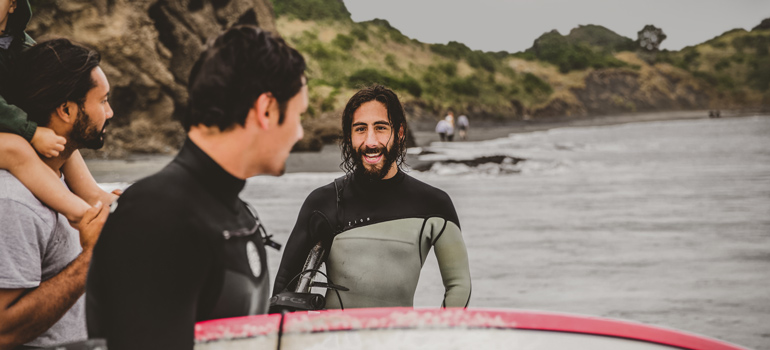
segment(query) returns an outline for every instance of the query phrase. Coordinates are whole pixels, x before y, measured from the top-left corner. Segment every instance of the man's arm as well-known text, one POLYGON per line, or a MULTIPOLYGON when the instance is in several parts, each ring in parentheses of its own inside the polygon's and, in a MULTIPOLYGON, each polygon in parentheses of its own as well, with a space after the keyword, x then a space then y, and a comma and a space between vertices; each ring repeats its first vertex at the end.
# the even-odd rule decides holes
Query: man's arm
POLYGON ((44 281, 37 287, 33 289, 0 289, 0 336, 0 349, 10 349, 33 340, 46 331, 66 313, 84 292, 87 272, 91 257, 93 247, 109 212, 101 204, 88 210, 84 216, 82 228, 80 232, 81 244, 83 250, 79 256, 57 275, 48 280, 44 281))
POLYGON ((78 196, 90 204, 100 201, 109 206, 117 197, 115 194, 106 192, 99 187, 88 169, 86 164, 79 151, 76 150, 67 161, 62 168, 65 180, 72 191, 78 196))
POLYGON ((288 288, 293 288, 299 278, 294 278, 301 272, 308 255, 313 246, 320 241, 324 242, 325 246, 329 247, 334 234, 332 218, 323 213, 329 213, 328 205, 334 205, 336 198, 333 190, 326 191, 322 188, 315 191, 308 196, 300 211, 294 228, 285 247, 281 262, 275 280, 273 291, 273 295, 278 294, 288 288))
POLYGON ((460 228, 454 222, 448 221, 443 231, 434 244, 435 252, 446 291, 442 307, 467 307, 470 299, 471 291, 471 282, 467 250, 463 240, 460 228))
POLYGON ((6 100, 0 95, 0 116, 0 131, 14 133, 24 137, 29 143, 32 139, 36 130, 37 124, 27 119, 26 113, 15 105, 8 104, 6 100))

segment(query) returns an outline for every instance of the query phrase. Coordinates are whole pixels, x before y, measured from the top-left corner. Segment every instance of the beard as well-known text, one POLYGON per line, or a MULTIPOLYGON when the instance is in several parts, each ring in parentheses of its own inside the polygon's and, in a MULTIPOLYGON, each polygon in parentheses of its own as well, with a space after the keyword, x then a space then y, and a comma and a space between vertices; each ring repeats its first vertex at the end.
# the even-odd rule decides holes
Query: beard
POLYGON ((71 134, 71 141, 81 147, 95 150, 103 147, 104 143, 105 128, 109 123, 109 119, 106 119, 100 131, 97 126, 91 125, 91 118, 85 111, 82 105, 79 108, 79 116, 73 124, 73 128, 71 134))
POLYGON ((362 143, 362 146, 354 150, 355 174, 361 178, 369 181, 382 180, 390 170, 393 164, 396 162, 398 155, 397 147, 393 146, 389 151, 385 146, 374 148, 365 147, 362 143), (370 153, 373 152, 380 152, 383 156, 382 167, 364 164, 363 158, 366 153, 370 153))

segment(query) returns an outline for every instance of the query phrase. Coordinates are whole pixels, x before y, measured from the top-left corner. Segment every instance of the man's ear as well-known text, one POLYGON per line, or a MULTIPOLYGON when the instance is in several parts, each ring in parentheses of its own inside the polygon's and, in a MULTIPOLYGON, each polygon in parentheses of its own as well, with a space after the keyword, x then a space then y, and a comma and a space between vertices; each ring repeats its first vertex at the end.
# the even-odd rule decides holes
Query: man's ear
POLYGON ((69 101, 67 101, 56 108, 55 112, 57 117, 61 118, 65 123, 69 124, 73 123, 77 115, 78 110, 75 104, 69 101))
POLYGON ((405 139, 405 130, 403 125, 402 125, 399 130, 398 136, 399 138, 399 140, 403 142, 405 139))
POLYGON ((17 0, 11 0, 11 1, 8 14, 14 13, 15 10, 17 6, 17 0))
MULTIPOLYGON (((257 123, 260 128, 264 129, 268 129, 271 116, 271 108, 276 102, 274 98, 271 93, 267 92, 260 95, 255 101, 249 113, 253 113, 257 123)), ((272 117, 277 117, 277 115, 272 117)))

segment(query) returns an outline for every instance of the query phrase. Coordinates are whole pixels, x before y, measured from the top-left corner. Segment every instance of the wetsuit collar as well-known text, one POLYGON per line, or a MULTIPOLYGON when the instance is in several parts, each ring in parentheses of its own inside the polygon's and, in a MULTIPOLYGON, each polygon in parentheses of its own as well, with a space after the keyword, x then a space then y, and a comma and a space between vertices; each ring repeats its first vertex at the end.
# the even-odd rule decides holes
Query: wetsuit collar
POLYGON ((182 148, 174 161, 178 163, 190 171, 193 177, 200 182, 201 186, 211 193, 216 198, 231 209, 236 211, 241 202, 238 195, 245 186, 246 181, 235 177, 225 170, 191 140, 187 138, 182 148))
POLYGON ((388 190, 396 186, 402 182, 406 175, 403 171, 399 168, 396 174, 392 177, 388 179, 382 180, 372 180, 364 179, 354 173, 352 176, 353 183, 357 186, 364 190, 372 190, 381 191, 388 190))

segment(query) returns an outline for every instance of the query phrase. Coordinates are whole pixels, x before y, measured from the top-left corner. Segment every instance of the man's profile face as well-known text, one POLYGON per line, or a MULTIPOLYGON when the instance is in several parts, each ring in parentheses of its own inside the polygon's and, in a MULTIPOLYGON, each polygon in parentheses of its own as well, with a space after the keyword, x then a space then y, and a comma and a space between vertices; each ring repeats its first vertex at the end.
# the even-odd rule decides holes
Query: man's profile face
POLYGON ((100 67, 95 67, 91 73, 91 79, 95 82, 95 86, 86 94, 86 101, 82 104, 78 105, 78 113, 69 138, 80 147, 92 149, 98 149, 103 146, 106 127, 113 115, 108 99, 109 97, 110 87, 106 77, 100 67))
POLYGON ((375 179, 382 179, 391 177, 396 174, 397 168, 395 163, 397 156, 394 151, 395 134, 389 119, 386 107, 380 101, 370 101, 362 104, 354 113, 351 130, 351 141, 353 152, 353 156, 356 166, 356 171, 361 173, 367 177, 375 179))

